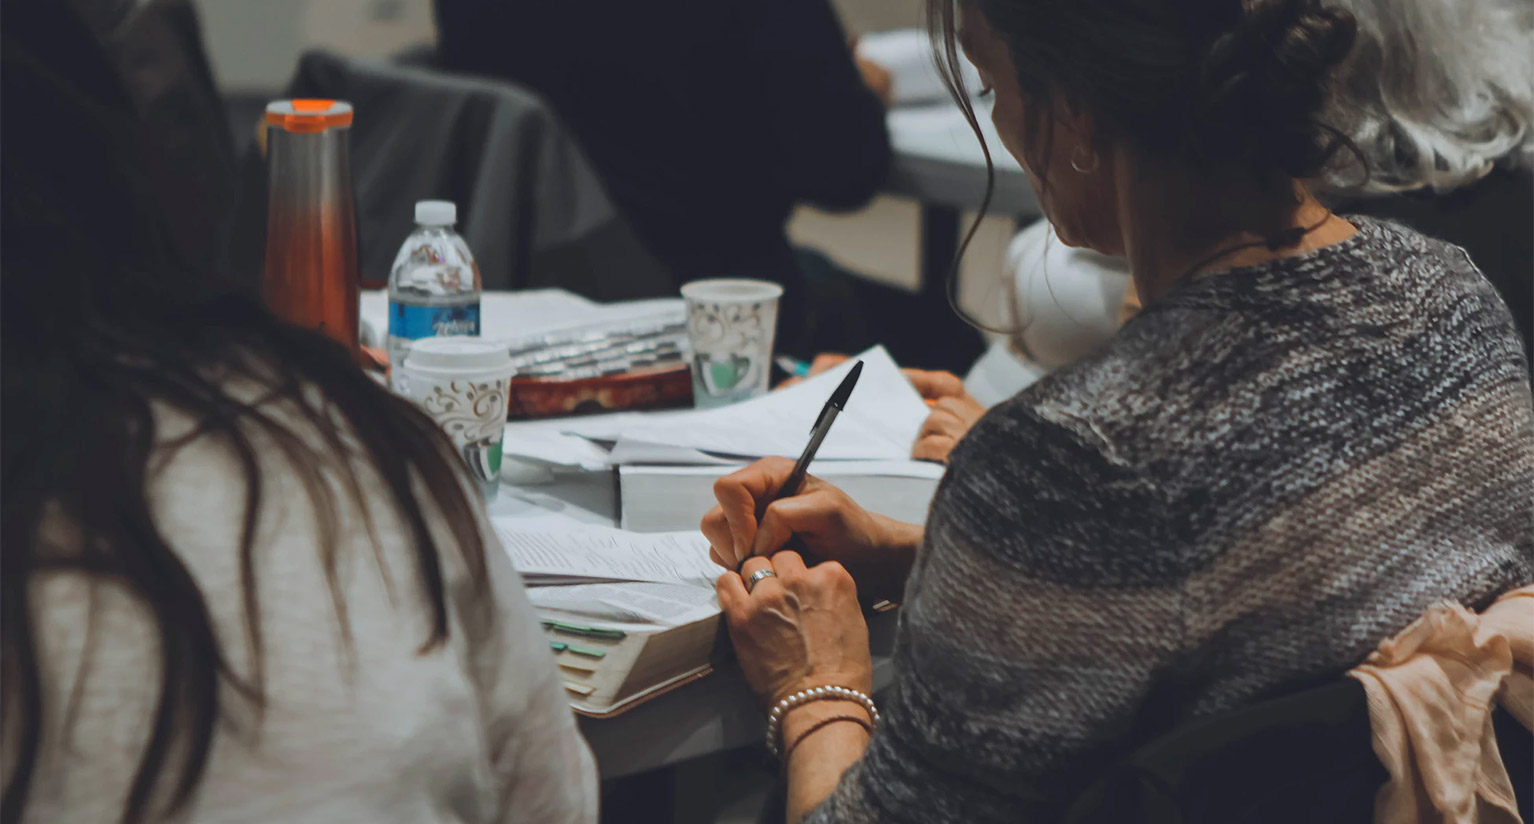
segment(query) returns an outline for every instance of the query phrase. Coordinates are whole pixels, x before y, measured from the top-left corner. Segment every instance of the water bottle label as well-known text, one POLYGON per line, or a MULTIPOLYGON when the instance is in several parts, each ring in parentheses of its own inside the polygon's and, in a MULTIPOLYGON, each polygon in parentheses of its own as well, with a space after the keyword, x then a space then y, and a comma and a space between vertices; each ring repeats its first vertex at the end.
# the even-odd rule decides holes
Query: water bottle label
POLYGON ((464 336, 480 334, 480 307, 478 303, 455 306, 435 306, 413 305, 391 302, 390 307, 388 334, 393 337, 414 340, 429 337, 464 336))

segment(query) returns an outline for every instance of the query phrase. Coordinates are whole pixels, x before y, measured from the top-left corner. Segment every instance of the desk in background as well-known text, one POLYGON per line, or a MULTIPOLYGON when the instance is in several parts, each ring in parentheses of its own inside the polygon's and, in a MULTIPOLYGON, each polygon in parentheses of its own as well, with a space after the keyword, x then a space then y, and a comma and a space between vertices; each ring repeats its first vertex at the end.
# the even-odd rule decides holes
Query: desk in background
MULTIPOLYGON (((979 209, 985 191, 986 167, 983 149, 958 107, 949 100, 938 103, 897 107, 888 111, 887 122, 894 156, 891 172, 884 188, 888 193, 917 200, 921 203, 920 260, 921 293, 946 306, 945 278, 958 250, 961 211, 979 209)), ((976 101, 975 113, 994 167, 995 187, 988 213, 1028 222, 1042 214, 1026 174, 1002 144, 991 120, 990 105, 976 101)))

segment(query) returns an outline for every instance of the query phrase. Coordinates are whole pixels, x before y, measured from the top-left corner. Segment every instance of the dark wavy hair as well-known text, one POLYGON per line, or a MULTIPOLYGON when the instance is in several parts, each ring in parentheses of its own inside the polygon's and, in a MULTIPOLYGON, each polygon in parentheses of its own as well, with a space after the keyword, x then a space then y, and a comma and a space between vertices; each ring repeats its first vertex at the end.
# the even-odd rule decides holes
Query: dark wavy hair
MULTIPOLYGON (((1107 139, 1127 140, 1148 155, 1183 161, 1194 168, 1245 169, 1260 176, 1315 177, 1348 139, 1318 117, 1330 93, 1332 70, 1349 54, 1357 28, 1351 15, 1315 0, 974 0, 974 4, 1008 46, 1021 88, 1028 97, 1028 124, 1044 135, 1055 99, 1091 111, 1107 139)), ((929 0, 928 13, 942 71, 962 106, 968 107, 956 81, 955 0, 929 0)))
POLYGON ((335 558, 341 498, 395 511, 415 544, 415 568, 427 600, 421 651, 440 645, 449 634, 442 551, 458 551, 476 582, 484 582, 484 550, 463 471, 434 424, 367 378, 346 348, 312 332, 282 323, 248 295, 177 259, 144 169, 138 124, 116 75, 84 25, 51 2, 6 3, 0 58, 5 117, 0 122, 0 315, 0 489, 0 657, 6 771, 0 821, 17 822, 25 809, 40 750, 44 701, 63 700, 41 684, 30 587, 39 575, 64 571, 120 585, 144 604, 156 627, 160 648, 158 700, 121 820, 136 823, 182 809, 202 777, 223 698, 263 706, 262 639, 255 534, 265 488, 298 483, 316 504, 322 563, 346 632, 335 558), (177 408, 197 422, 190 438, 215 439, 235 457, 244 494, 243 512, 209 513, 238 524, 244 627, 256 663, 244 677, 231 670, 210 618, 207 600, 178 551, 156 525, 146 487, 150 464, 175 448, 157 431, 153 403, 177 408), (388 494, 365 501, 352 461, 361 458, 376 472, 388 494), (442 514, 453 547, 439 547, 428 527, 428 511, 442 514), (233 380, 262 388, 258 402, 243 402, 224 390, 233 380), (68 525, 68 544, 49 539, 44 523, 68 525))
MULTIPOLYGON (((1316 0, 926 0, 928 28, 939 75, 981 143, 987 167, 987 185, 977 216, 962 241, 948 279, 949 306, 976 327, 1003 333, 969 318, 957 304, 957 267, 988 209, 994 184, 994 168, 972 104, 961 80, 955 6, 961 3, 980 12, 1008 48, 1025 101, 1024 120, 1040 159, 1049 157, 1055 101, 1093 114, 1101 139, 1126 141, 1148 156, 1181 163, 1193 173, 1249 175, 1261 185, 1280 186, 1290 180, 1314 178, 1333 165, 1339 151, 1346 149, 1368 179, 1362 154, 1346 135, 1320 119, 1332 89, 1334 71, 1351 50, 1358 29, 1352 15, 1316 0)), ((1031 157, 1027 162, 1046 190, 1051 186, 1043 163, 1031 157)))

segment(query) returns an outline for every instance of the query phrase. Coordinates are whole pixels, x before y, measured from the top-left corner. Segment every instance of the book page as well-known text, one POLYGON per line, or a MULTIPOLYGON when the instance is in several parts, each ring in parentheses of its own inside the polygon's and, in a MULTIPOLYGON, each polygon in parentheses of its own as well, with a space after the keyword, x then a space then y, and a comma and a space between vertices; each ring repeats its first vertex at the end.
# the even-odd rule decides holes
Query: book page
POLYGON ((714 581, 722 570, 710 560, 708 541, 698 531, 643 534, 594 527, 578 531, 558 532, 523 532, 499 519, 492 519, 497 532, 514 565, 530 585, 554 581, 632 581, 691 585, 712 590, 714 581))
POLYGON ((533 604, 540 610, 556 610, 581 616, 602 619, 606 622, 619 622, 624 629, 632 626, 665 628, 678 626, 708 617, 720 612, 714 590, 693 586, 652 583, 630 583, 624 582, 528 587, 528 594, 533 604))
POLYGON ((908 458, 917 435, 930 410, 884 348, 877 346, 834 368, 790 387, 730 406, 647 418, 625 423, 618 430, 616 454, 629 449, 655 463, 665 447, 678 447, 676 463, 686 463, 687 450, 749 459, 772 455, 797 457, 804 449, 815 421, 834 390, 859 358, 864 362, 864 372, 817 454, 819 460, 899 460, 908 458))

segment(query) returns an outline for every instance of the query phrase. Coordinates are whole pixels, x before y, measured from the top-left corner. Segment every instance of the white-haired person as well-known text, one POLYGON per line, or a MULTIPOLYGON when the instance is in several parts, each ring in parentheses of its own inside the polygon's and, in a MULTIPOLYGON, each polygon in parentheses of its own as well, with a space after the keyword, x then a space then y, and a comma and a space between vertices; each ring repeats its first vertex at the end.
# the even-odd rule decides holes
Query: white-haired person
MULTIPOLYGON (((1368 173, 1355 161, 1329 168, 1315 186, 1317 196, 1337 211, 1392 219, 1464 249, 1510 307, 1527 355, 1534 355, 1534 22, 1534 4, 1524 0, 1338 0, 1333 4, 1352 13, 1358 21, 1358 43, 1339 71, 1324 120, 1348 136, 1359 149, 1368 173)), ((960 383, 930 373, 919 384, 935 405, 913 451, 917 458, 942 460, 985 410, 1102 345, 1139 307, 1125 259, 1063 244, 1043 219, 1019 232, 1010 246, 1005 270, 1015 283, 1009 294, 1010 335, 992 344, 960 383)))

